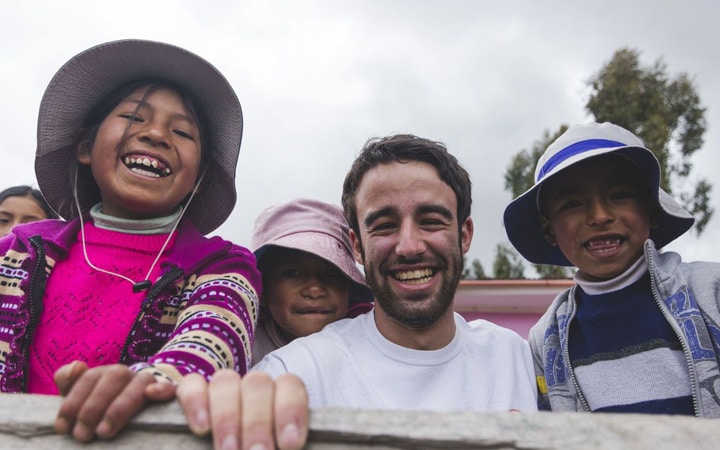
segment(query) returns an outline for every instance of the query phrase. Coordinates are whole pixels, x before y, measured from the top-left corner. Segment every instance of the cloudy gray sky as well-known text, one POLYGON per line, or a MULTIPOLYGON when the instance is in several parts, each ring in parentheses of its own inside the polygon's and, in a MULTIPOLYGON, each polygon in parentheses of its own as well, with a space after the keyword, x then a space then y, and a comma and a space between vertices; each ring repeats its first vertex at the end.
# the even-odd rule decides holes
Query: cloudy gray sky
POLYGON ((2 130, 0 177, 3 185, 36 184, 32 167, 38 105, 44 89, 55 71, 71 56, 95 44, 120 38, 143 38, 169 42, 196 52, 216 65, 236 89, 244 110, 245 131, 237 173, 238 205, 229 220, 216 233, 248 246, 254 219, 265 206, 302 196, 339 204, 342 179, 366 138, 408 132, 444 142, 473 176, 475 235, 469 258, 479 258, 489 271, 497 242, 506 242, 501 216, 510 194, 503 189, 503 175, 512 155, 541 138, 544 131, 588 120, 584 107, 588 93, 586 82, 622 47, 636 48, 647 66, 663 56, 670 73, 686 72, 692 76, 707 112, 708 128, 703 149, 695 158, 696 173, 716 183, 712 204, 719 212, 699 241, 692 233, 670 245, 690 259, 720 260, 720 186, 715 175, 720 169, 720 63, 717 50, 720 34, 720 2, 697 0, 574 1, 368 0, 185 1, 99 1, 46 1, 1 2, 0 119, 2 130))

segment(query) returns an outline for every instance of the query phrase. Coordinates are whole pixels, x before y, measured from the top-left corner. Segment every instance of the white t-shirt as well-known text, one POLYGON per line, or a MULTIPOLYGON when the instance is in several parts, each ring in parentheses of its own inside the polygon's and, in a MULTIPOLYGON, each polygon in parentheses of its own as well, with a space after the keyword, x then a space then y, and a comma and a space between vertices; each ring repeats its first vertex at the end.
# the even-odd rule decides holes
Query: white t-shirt
POLYGON ((483 320, 478 320, 468 323, 459 314, 455 313, 456 333, 452 341, 442 349, 429 351, 409 349, 390 342, 378 331, 374 318, 374 311, 369 312, 353 319, 345 319, 328 325, 320 332, 294 341, 270 353, 252 369, 264 371, 275 377, 283 373, 294 373, 304 381, 308 390, 310 407, 340 407, 370 409, 417 409, 437 411, 507 411, 513 409, 528 411, 537 411, 537 396, 532 359, 527 342, 514 332, 483 320))

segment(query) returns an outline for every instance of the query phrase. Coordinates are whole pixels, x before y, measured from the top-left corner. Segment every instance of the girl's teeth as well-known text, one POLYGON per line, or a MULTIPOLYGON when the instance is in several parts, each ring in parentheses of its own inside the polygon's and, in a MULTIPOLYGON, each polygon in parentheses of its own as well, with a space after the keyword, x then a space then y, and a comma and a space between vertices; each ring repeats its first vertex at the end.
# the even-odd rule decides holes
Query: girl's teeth
MULTIPOLYGON (((160 164, 157 160, 146 157, 136 157, 126 156, 124 159, 125 164, 129 166, 134 165, 141 165, 147 167, 151 167, 157 170, 160 166, 160 164)), ((169 167, 166 167, 161 170, 164 175, 170 175, 172 171, 169 167)), ((145 173, 147 171, 142 171, 138 168, 136 168, 138 173, 145 173)), ((154 175, 158 175, 155 172, 154 175)), ((147 172, 148 174, 152 172, 147 172)))

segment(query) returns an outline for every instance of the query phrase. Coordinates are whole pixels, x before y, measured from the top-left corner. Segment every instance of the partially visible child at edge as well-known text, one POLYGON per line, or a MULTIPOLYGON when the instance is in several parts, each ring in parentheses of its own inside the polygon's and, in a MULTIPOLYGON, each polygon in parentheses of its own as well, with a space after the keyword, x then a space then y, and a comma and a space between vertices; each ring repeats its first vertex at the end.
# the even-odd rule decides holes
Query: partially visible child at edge
POLYGON ((564 411, 630 412, 720 417, 720 373, 717 360, 720 355, 720 312, 719 308, 720 264, 700 262, 684 263, 678 253, 658 251, 688 230, 695 220, 661 188, 659 162, 641 140, 628 131, 611 123, 572 126, 547 148, 537 164, 535 185, 508 205, 504 217, 507 234, 516 249, 532 263, 576 266, 575 285, 559 295, 531 331, 529 339, 535 363, 541 409, 564 411))
POLYGON ((349 239, 349 227, 340 207, 311 199, 297 199, 265 209, 255 221, 251 247, 254 251, 263 279, 263 291, 258 324, 253 345, 253 365, 258 362, 268 353, 285 345, 297 337, 302 337, 321 330, 325 325, 346 317, 354 317, 372 309, 372 294, 355 263, 349 239))
POLYGON ((38 145, 35 162, 36 178, 49 204, 69 222, 43 221, 15 228, 12 239, 1 239, 0 335, 0 391, 66 395, 55 423, 56 432, 72 434, 78 441, 113 437, 142 406, 151 400, 169 400, 174 394, 174 384, 188 373, 199 373, 207 379, 219 368, 231 368, 243 374, 250 366, 250 349, 261 283, 252 252, 217 237, 204 238, 227 219, 236 201, 234 177, 242 133, 242 116, 239 102, 229 83, 213 66, 195 54, 171 45, 142 40, 124 40, 101 44, 71 58, 54 76, 42 97, 38 122, 38 145))
POLYGON ((24 184, 7 188, 0 192, 0 237, 7 235, 15 225, 34 222, 41 220, 58 218, 57 216, 44 199, 40 191, 24 184))

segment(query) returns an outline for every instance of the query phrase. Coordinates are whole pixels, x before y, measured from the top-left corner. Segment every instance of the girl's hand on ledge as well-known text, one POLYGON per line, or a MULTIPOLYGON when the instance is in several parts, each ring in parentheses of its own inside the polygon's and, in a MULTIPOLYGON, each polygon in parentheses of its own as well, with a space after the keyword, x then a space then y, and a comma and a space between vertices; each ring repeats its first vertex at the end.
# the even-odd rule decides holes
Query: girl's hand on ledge
POLYGON ((55 425, 56 432, 63 434, 70 434, 79 442, 89 442, 95 438, 108 439, 113 437, 150 401, 165 401, 173 398, 175 391, 175 386, 169 383, 157 382, 151 374, 132 372, 127 366, 119 364, 97 367, 90 369, 82 361, 76 361, 60 368, 55 374, 55 381, 61 395, 65 396, 58 413, 55 425))

